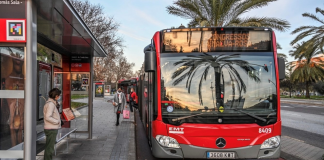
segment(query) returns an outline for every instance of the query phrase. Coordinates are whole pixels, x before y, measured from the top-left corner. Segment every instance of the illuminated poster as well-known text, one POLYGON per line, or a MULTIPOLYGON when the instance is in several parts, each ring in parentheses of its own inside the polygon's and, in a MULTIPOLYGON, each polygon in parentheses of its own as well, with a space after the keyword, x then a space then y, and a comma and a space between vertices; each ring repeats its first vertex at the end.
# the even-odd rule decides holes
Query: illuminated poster
MULTIPOLYGON (((24 118, 24 98, 2 98, 1 97, 0 110, 0 150, 6 150, 17 145, 18 144, 23 142, 24 118)), ((17 90, 24 91, 25 88, 24 83, 24 79, 25 75, 24 70, 24 47, 0 47, 1 69, 1 90, 5 92, 7 90, 17 90)), ((15 97, 10 93, 5 93, 7 97, 15 97)))
POLYGON ((82 78, 82 86, 89 86, 89 78, 82 78))
POLYGON ((102 84, 96 84, 95 87, 95 97, 104 97, 104 85, 102 84))

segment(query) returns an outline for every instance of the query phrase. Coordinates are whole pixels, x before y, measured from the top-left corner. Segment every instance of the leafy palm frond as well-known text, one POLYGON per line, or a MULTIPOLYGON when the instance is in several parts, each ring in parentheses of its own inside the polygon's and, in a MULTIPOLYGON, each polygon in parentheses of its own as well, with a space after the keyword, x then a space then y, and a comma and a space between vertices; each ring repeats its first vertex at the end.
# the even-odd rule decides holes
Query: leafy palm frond
POLYGON ((271 27, 280 31, 286 31, 291 25, 285 20, 274 18, 265 18, 267 17, 259 18, 255 17, 249 18, 241 18, 240 16, 245 13, 251 10, 264 7, 271 3, 277 0, 176 0, 173 5, 167 6, 167 13, 184 18, 190 20, 188 26, 192 27, 203 26, 209 27, 212 26, 248 26, 271 27))
POLYGON ((246 27, 250 26, 255 27, 268 27, 276 29, 280 31, 286 31, 290 26, 288 21, 275 18, 262 17, 260 18, 252 17, 248 17, 246 18, 238 18, 231 21, 226 25, 229 26, 241 26, 246 27))
MULTIPOLYGON (((322 52, 324 52, 324 24, 324 20, 315 15, 311 13, 305 13, 301 15, 304 17, 309 18, 321 24, 318 26, 302 26, 297 28, 290 33, 293 34, 297 34, 297 36, 292 40, 290 44, 293 45, 295 45, 301 41, 308 39, 304 42, 307 44, 308 44, 312 43, 313 47, 317 48, 317 50, 319 50, 322 52)), ((324 12, 322 9, 318 8, 316 8, 316 13, 320 13, 321 16, 324 16, 324 12)), ((308 56, 303 56, 306 57, 308 56)))
POLYGON ((318 17, 313 14, 309 13, 303 13, 302 16, 304 17, 308 17, 323 24, 324 24, 324 21, 319 19, 318 17))
POLYGON ((278 43, 276 43, 276 48, 278 49, 282 49, 281 45, 278 43))

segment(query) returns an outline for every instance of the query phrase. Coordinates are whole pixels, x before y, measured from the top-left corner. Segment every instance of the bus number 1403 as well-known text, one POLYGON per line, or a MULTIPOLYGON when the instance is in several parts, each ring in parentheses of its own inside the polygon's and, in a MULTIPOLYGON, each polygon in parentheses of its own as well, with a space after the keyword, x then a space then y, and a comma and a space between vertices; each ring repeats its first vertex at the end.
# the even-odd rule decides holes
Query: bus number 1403
POLYGON ((259 133, 271 133, 272 129, 271 131, 271 128, 259 128, 259 133))

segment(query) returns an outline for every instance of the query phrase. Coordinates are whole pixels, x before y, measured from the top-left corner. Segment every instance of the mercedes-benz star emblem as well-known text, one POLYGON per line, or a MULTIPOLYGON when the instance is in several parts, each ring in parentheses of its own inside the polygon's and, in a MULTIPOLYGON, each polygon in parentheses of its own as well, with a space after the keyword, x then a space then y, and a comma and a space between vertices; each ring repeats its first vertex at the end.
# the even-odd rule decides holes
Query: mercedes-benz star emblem
POLYGON ((216 141, 216 145, 220 148, 221 148, 225 147, 226 143, 226 142, 224 138, 218 138, 216 141))

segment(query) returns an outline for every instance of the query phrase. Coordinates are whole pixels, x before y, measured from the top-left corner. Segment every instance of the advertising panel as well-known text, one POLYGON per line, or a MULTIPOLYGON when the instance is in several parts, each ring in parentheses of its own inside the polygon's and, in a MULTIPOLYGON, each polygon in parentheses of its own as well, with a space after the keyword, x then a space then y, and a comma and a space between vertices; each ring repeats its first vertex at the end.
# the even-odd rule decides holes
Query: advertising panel
POLYGON ((104 97, 104 84, 95 84, 95 97, 104 97))
MULTIPOLYGON (((6 150, 19 144, 23 142, 24 118, 24 104, 25 102, 23 98, 0 98, 0 150, 6 150)), ((0 74, 1 82, 1 90, 5 93, 7 97, 14 97, 10 91, 13 90, 20 91, 24 91, 25 86, 24 80, 25 76, 24 69, 24 47, 0 47, 0 57, 1 61, 0 66, 1 70, 0 74)))
POLYGON ((82 86, 89 86, 89 78, 82 78, 82 86))

